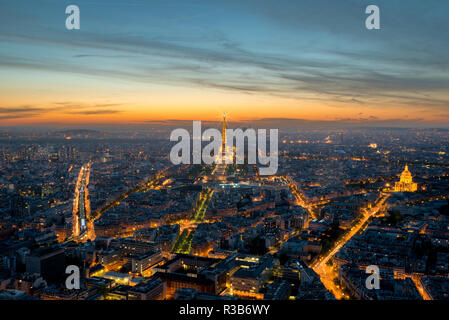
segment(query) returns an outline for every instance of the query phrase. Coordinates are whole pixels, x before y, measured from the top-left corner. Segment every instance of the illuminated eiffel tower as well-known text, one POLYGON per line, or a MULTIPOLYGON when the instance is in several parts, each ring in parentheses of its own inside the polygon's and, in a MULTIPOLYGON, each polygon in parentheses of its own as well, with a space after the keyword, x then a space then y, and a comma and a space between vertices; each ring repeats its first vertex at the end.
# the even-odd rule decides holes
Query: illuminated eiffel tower
POLYGON ((218 155, 219 158, 221 154, 221 161, 217 163, 217 164, 214 171, 213 170, 213 175, 217 176, 221 180, 225 179, 226 169, 227 166, 226 161, 226 157, 232 156, 230 152, 227 150, 226 145, 226 116, 224 113, 223 117, 222 138, 222 143, 220 155, 218 155))
POLYGON ((225 163, 226 151, 226 114, 224 114, 223 116, 223 120, 222 137, 222 163, 225 163))

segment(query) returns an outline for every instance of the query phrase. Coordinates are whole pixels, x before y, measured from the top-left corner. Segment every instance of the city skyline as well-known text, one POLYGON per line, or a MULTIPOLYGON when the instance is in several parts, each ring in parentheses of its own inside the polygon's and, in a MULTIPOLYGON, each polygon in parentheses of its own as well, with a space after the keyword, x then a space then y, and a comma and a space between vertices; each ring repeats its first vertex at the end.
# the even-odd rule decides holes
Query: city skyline
POLYGON ((372 301, 410 301, 421 308, 423 300, 449 300, 449 64, 448 1, 328 0, 127 0, 0 0, 0 296, 17 312, 28 309, 41 314, 64 315, 48 307, 44 300, 74 301, 139 300, 165 316, 278 316, 280 310, 296 314, 322 306, 336 306, 333 300, 372 301), (41 301, 22 309, 10 300, 41 301), (309 300, 321 300, 320 304, 306 305, 309 300))
MULTIPOLYGON (((90 130, 68 130, 43 132, 7 131, 0 138, 0 233, 0 299, 81 300, 188 300, 202 299, 223 300, 313 300, 447 300, 449 266, 448 139, 447 130, 408 128, 397 130, 370 128, 344 130, 325 128, 309 130, 298 129, 280 135, 279 171, 269 176, 260 175, 258 164, 238 164, 235 157, 228 163, 174 165, 168 157, 171 145, 152 130, 136 130, 131 134, 90 130), (381 275, 378 286, 369 287, 367 269, 381 275)), ((219 127, 224 130, 235 125, 223 117, 219 127)))
POLYGON ((217 121, 225 110, 233 122, 270 121, 285 125, 293 122, 300 125, 337 125, 445 127, 449 126, 448 67, 448 36, 444 32, 448 2, 436 1, 431 6, 415 1, 405 4, 377 1, 381 14, 381 30, 366 30, 365 25, 367 1, 348 1, 344 3, 329 1, 306 2, 240 1, 183 3, 178 1, 130 1, 125 4, 118 1, 93 1, 59 2, 50 0, 31 3, 20 1, 0 3, 0 38, 3 44, 0 49, 0 126, 79 125, 92 126, 102 124, 141 125, 162 121, 197 120, 217 121), (80 7, 81 29, 65 30, 65 8, 72 3, 80 7))

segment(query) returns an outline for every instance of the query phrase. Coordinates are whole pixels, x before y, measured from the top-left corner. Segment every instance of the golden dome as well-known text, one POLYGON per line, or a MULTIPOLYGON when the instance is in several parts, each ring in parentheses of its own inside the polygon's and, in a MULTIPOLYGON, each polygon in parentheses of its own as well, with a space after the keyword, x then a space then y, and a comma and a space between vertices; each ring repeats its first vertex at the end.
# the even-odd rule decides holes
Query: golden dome
POLYGON ((417 190, 417 184, 413 182, 413 178, 411 173, 408 168, 408 165, 406 165, 404 170, 401 174, 400 181, 395 184, 395 191, 404 191, 413 192, 417 190))

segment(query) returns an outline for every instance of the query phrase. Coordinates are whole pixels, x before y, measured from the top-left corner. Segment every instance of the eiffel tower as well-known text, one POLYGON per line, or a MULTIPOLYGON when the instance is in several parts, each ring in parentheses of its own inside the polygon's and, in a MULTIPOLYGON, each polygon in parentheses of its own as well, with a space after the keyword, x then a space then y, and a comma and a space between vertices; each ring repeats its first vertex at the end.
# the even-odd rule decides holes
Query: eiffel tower
POLYGON ((223 121, 222 136, 222 163, 225 163, 226 151, 226 116, 224 113, 223 117, 223 121))
POLYGON ((225 175, 227 166, 225 161, 227 153, 226 146, 226 116, 224 113, 223 118, 222 138, 221 163, 217 163, 215 170, 213 171, 213 175, 217 177, 220 180, 224 180, 226 179, 225 175))

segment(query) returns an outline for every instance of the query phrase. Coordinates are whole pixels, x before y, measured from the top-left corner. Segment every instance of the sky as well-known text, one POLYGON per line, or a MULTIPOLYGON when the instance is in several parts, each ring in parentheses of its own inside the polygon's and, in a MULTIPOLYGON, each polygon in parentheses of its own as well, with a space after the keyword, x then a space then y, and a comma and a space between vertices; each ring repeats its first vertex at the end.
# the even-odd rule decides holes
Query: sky
POLYGON ((0 0, 0 126, 103 124, 141 124, 164 120, 218 120, 224 112, 230 121, 270 120, 305 123, 348 123, 415 126, 449 126, 449 2, 445 0, 422 1, 376 0, 367 1, 301 0, 162 0, 70 0, 0 0), (366 30, 365 25, 365 7, 375 3, 380 9, 380 30, 366 30), (80 30, 65 29, 66 7, 74 4, 80 8, 80 30))

